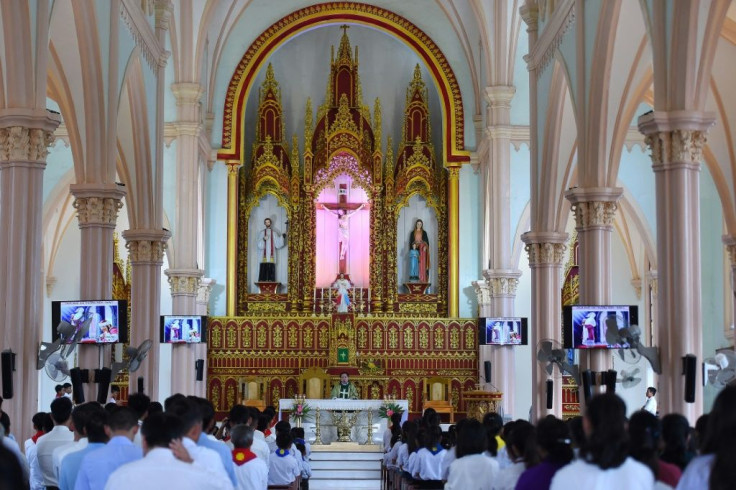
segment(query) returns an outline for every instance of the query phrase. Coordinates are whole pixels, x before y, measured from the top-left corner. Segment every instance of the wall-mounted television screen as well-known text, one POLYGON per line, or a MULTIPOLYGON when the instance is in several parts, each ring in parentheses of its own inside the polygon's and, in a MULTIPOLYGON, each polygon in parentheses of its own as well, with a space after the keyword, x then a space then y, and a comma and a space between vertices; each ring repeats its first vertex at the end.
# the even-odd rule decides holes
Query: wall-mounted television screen
POLYGON ((73 335, 66 339, 62 339, 66 343, 71 343, 76 337, 77 343, 97 343, 102 344, 124 342, 128 342, 127 305, 127 300, 102 300, 96 301, 76 300, 74 301, 52 301, 53 340, 59 338, 57 327, 61 321, 66 321, 75 328, 73 335), (79 338, 79 331, 84 328, 84 324, 89 318, 88 331, 79 338))
POLYGON ((195 343, 206 342, 206 329, 207 317, 203 316, 181 315, 162 315, 160 323, 160 339, 161 343, 195 343))
POLYGON ((527 345, 528 341, 527 337, 528 329, 527 325, 528 321, 527 318, 515 317, 499 317, 495 318, 479 318, 479 345, 527 345))
POLYGON ((627 344, 621 344, 609 345, 606 340, 606 330, 615 324, 619 330, 638 323, 638 306, 618 305, 590 306, 575 305, 563 307, 563 332, 565 348, 586 349, 606 349, 629 348, 627 344))

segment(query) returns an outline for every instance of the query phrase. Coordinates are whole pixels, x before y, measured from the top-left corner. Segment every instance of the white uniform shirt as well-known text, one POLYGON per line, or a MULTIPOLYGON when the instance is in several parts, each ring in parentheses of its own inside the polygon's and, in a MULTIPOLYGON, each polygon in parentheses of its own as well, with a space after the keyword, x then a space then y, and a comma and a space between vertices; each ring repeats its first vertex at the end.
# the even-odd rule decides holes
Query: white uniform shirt
POLYGON ((263 433, 258 431, 254 431, 254 437, 253 442, 250 450, 254 453, 268 465, 270 455, 270 451, 269 446, 266 442, 263 433))
POLYGON ((210 474, 210 477, 216 479, 222 477, 230 481, 230 478, 223 464, 222 459, 217 452, 209 448, 197 445, 192 439, 185 437, 182 440, 182 444, 189 453, 190 457, 194 460, 194 464, 210 474))
POLYGON ((293 482, 301 473, 301 469, 300 464, 296 458, 292 456, 290 453, 282 456, 277 453, 272 454, 269 461, 268 485, 287 485, 293 482))
POLYGON ((500 471, 497 461, 482 454, 475 454, 465 456, 459 459, 455 459, 449 467, 449 474, 447 482, 445 486, 445 490, 492 490, 494 482, 498 479, 500 471))
POLYGON ((499 471, 498 476, 492 487, 495 490, 514 490, 520 476, 526 469, 524 462, 513 463, 509 466, 499 471))
POLYGON ((31 438, 25 441, 25 455, 29 464, 30 478, 30 490, 44 490, 43 479, 38 463, 37 457, 36 444, 31 438))
POLYGON ((443 449, 441 449, 435 454, 425 448, 420 448, 416 454, 416 459, 412 468, 411 474, 416 478, 423 480, 441 480, 441 471, 442 461, 447 451, 443 449))
POLYGON ((657 402, 654 396, 653 396, 649 398, 648 397, 642 409, 651 413, 655 415, 657 414, 657 402))
POLYGON ((451 464, 456 460, 456 447, 451 447, 446 453, 443 459, 441 467, 441 478, 444 482, 448 480, 449 469, 451 464))
POLYGON ((36 445, 38 466, 43 476, 44 486, 59 486, 58 475, 54 472, 53 463, 53 453, 56 448, 67 444, 73 442, 74 434, 67 426, 57 425, 50 432, 40 437, 37 441, 36 445))
POLYGON ((237 490, 267 490, 268 482, 269 469, 267 464, 259 457, 256 458, 239 466, 236 464, 234 468, 238 485, 237 490))
POLYGON ((228 478, 212 478, 212 474, 206 471, 199 465, 185 463, 176 459, 171 450, 164 448, 154 448, 142 459, 122 466, 112 473, 106 485, 104 490, 128 490, 163 489, 172 488, 206 490, 232 490, 233 486, 228 478))
POLYGON ((605 490, 615 488, 622 488, 628 490, 652 490, 654 486, 654 476, 649 468, 629 457, 620 467, 604 470, 593 464, 580 460, 575 461, 560 469, 553 478, 551 484, 550 490, 568 490, 572 488, 591 490, 605 490))
POLYGON ((88 440, 85 436, 77 441, 59 447, 54 450, 52 454, 52 461, 54 473, 58 479, 62 462, 65 457, 70 454, 81 450, 87 447, 88 440))

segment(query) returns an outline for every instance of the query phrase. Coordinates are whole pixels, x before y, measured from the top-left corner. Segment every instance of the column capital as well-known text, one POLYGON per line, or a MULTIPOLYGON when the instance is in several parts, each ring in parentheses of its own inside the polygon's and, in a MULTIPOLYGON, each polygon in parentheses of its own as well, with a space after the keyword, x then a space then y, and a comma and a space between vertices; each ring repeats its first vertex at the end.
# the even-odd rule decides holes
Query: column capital
POLYGON ((171 235, 169 231, 163 230, 135 229, 137 230, 127 230, 122 233, 123 237, 126 241, 126 247, 129 251, 131 263, 134 265, 148 264, 155 265, 161 265, 163 262, 163 257, 167 241, 171 235))
POLYGON ((566 248, 565 244, 568 237, 567 233, 549 232, 528 232, 521 235, 521 239, 526 244, 525 249, 529 256, 529 263, 531 267, 544 265, 553 266, 561 266, 566 248))
POLYGON ((180 295, 189 296, 197 296, 201 279, 204 275, 204 271, 199 269, 168 269, 163 272, 168 278, 172 296, 180 295))
POLYGON ((723 235, 722 240, 726 248, 732 267, 736 267, 736 237, 729 235, 723 235))
POLYGON ((478 280, 471 283, 477 296, 478 303, 478 307, 481 308, 486 306, 490 307, 491 303, 491 289, 488 283, 484 280, 478 280))
POLYGON ((483 270, 483 274, 490 288, 490 293, 492 297, 507 296, 515 296, 517 290, 519 279, 522 274, 520 270, 493 269, 483 270))
POLYGON ((630 282, 635 291, 636 296, 638 300, 641 300, 642 290, 642 281, 641 277, 634 277, 630 282))
POLYGON ((485 100, 493 107, 510 107, 510 104, 515 94, 516 90, 515 86, 499 85, 495 85, 486 87, 484 92, 485 100))
POLYGON ((70 191, 75 198, 73 205, 77 212, 79 227, 83 228, 92 226, 101 227, 115 228, 119 210, 123 207, 122 199, 126 194, 124 188, 116 184, 71 184, 70 191))
POLYGON ((608 228, 612 226, 617 208, 617 202, 623 194, 623 188, 573 188, 565 192, 565 197, 571 202, 573 211, 575 215, 577 229, 580 231, 593 228, 599 228, 603 227, 608 228))
POLYGON ((49 148, 55 140, 54 132, 60 123, 60 114, 44 110, 12 109, 2 109, 0 113, 0 163, 9 162, 24 162, 45 163, 49 148))
POLYGON ((200 281, 196 301, 203 304, 207 305, 209 302, 211 292, 216 283, 216 279, 204 277, 200 281))
POLYGON ((180 82, 182 83, 172 83, 170 87, 172 92, 176 99, 177 105, 184 104, 199 104, 204 93, 204 87, 198 83, 180 82))
POLYGON ((527 0, 519 9, 521 16, 523 20, 527 25, 527 32, 536 32, 538 29, 539 13, 539 9, 536 3, 527 0))
POLYGON ((649 270, 646 274, 647 281, 651 289, 654 298, 656 298, 658 293, 658 274, 657 270, 649 270))
POLYGON ((639 117, 638 122, 639 131, 645 135, 645 141, 651 151, 651 157, 655 170, 659 170, 665 164, 675 163, 698 166, 702 159, 702 151, 707 139, 706 134, 715 121, 715 115, 709 112, 687 111, 653 111, 639 117))

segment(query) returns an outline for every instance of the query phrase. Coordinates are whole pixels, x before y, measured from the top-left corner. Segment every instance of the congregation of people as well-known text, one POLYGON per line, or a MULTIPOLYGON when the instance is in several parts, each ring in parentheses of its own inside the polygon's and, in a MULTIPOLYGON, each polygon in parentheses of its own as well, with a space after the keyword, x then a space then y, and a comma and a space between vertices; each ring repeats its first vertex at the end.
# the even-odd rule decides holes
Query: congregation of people
POLYGON ((74 405, 72 399, 63 394, 52 401, 49 413, 40 412, 32 416, 34 435, 25 442, 23 452, 13 437, 8 415, 3 412, 0 451, 0 489, 60 490, 185 489, 218 489, 265 490, 269 488, 308 488, 310 444, 305 441, 304 430, 277 419, 276 411, 270 406, 262 412, 254 407, 235 405, 219 426, 215 423, 215 409, 207 399, 177 394, 166 399, 163 405, 140 393, 129 395, 126 406, 118 403, 116 393, 105 406, 93 401, 74 405))
POLYGON ((533 424, 525 420, 510 421, 504 424, 501 416, 495 413, 486 413, 482 422, 474 419, 462 419, 443 434, 438 415, 429 408, 419 420, 409 420, 401 424, 400 417, 394 418, 384 437, 384 470, 383 487, 387 490, 408 490, 434 488, 449 490, 568 490, 572 488, 599 490, 623 488, 627 490, 724 490, 736 488, 736 452, 732 443, 736 438, 736 385, 725 387, 718 396, 710 413, 700 417, 693 429, 683 415, 669 413, 661 418, 647 410, 638 410, 627 419, 625 402, 614 393, 594 396, 587 405, 584 416, 564 421, 550 415, 533 424))

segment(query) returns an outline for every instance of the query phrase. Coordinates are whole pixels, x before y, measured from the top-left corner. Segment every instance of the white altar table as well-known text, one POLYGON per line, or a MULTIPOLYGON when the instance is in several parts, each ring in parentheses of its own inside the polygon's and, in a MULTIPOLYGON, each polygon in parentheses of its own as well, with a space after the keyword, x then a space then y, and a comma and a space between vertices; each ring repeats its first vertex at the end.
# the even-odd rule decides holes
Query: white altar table
MULTIPOLYGON (((315 439, 315 421, 316 407, 320 409, 320 429, 322 442, 328 444, 337 440, 337 428, 333 425, 330 411, 342 411, 361 412, 351 434, 353 441, 363 444, 367 442, 368 426, 368 411, 372 412, 373 444, 383 445, 383 435, 387 427, 387 420, 379 417, 378 412, 379 408, 387 402, 380 400, 313 399, 308 399, 304 402, 311 408, 310 420, 301 423, 305 430, 305 437, 311 444, 315 439)), ((279 420, 283 412, 290 412, 295 403, 295 399, 280 399, 279 404, 279 420)), ((389 402, 399 406, 403 409, 402 423, 408 419, 408 400, 393 400, 389 402)), ((293 427, 294 423, 290 416, 290 421, 293 427)))

